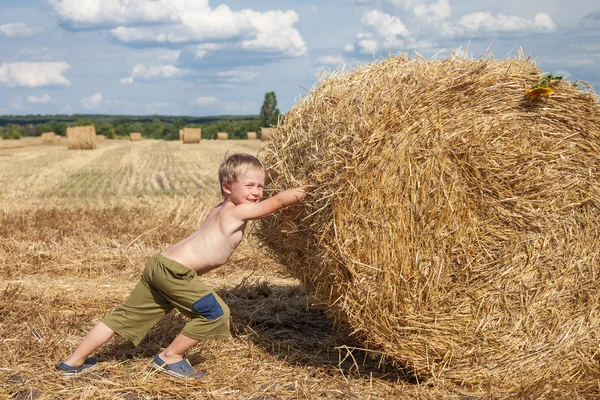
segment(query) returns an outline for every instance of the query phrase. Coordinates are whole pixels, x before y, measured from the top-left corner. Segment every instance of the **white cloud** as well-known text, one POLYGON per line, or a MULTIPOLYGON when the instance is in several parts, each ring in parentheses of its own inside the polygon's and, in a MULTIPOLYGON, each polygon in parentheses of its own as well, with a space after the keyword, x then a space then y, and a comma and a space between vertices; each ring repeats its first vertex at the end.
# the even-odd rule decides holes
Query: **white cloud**
POLYGON ((355 46, 360 53, 367 54, 371 54, 378 50, 378 43, 376 39, 371 34, 359 33, 357 36, 357 40, 355 46))
MULTIPOLYGON (((145 43, 168 44, 184 44, 192 42, 194 40, 191 36, 178 33, 166 32, 159 31, 158 28, 129 28, 121 26, 110 31, 119 41, 126 43, 145 43)), ((212 39, 217 39, 217 37, 213 37, 212 39)))
POLYGON ((42 96, 38 97, 32 96, 28 96, 27 102, 34 104, 45 104, 52 103, 53 99, 47 94, 43 94, 42 96))
POLYGON ((550 33, 556 30, 557 26, 548 14, 540 12, 535 14, 533 18, 529 19, 517 16, 512 16, 501 14, 495 15, 488 11, 483 12, 477 12, 463 16, 456 25, 445 24, 442 30, 442 34, 449 37, 464 36, 487 35, 512 34, 539 33, 550 33))
POLYGON ((74 29, 89 29, 120 26, 174 23, 179 21, 178 13, 169 0, 51 0, 47 0, 63 24, 74 29))
POLYGON ((303 56, 307 54, 307 48, 305 43, 298 31, 292 27, 299 19, 297 14, 293 11, 269 11, 265 13, 261 13, 249 10, 242 10, 242 13, 247 16, 254 29, 253 36, 256 35, 252 39, 242 41, 242 48, 263 51, 279 52, 294 57, 303 56))
POLYGON ((80 102, 84 107, 84 108, 89 109, 96 108, 102 104, 103 100, 103 96, 99 93, 96 93, 86 98, 81 99, 80 102))
POLYGON ((69 105, 65 105, 61 108, 60 112, 64 114, 72 114, 73 112, 73 108, 69 105))
POLYGON ((448 0, 439 0, 435 3, 429 4, 415 4, 413 11, 415 16, 418 20, 430 23, 438 22, 446 19, 450 17, 451 13, 451 7, 448 0))
POLYGON ((208 97, 200 96, 192 100, 192 103, 196 105, 203 106, 219 104, 220 103, 218 99, 214 97, 208 97))
POLYGON ((148 81, 158 79, 174 77, 182 74, 182 70, 172 65, 163 65, 146 67, 140 64, 136 64, 129 72, 129 76, 120 80, 120 83, 125 84, 132 84, 135 80, 148 81))
MULTIPOLYGON (((254 51, 276 53, 293 57, 307 55, 307 47, 299 32, 293 26, 299 19, 295 11, 273 11, 259 12, 247 9, 237 12, 222 4, 212 9, 207 0, 48 0, 63 23, 70 27, 80 29, 94 29, 111 28, 112 35, 119 41, 125 44, 183 45, 193 43, 229 43, 230 47, 238 47, 254 51)), ((205 53, 209 49, 202 49, 205 53)))
POLYGON ((159 54, 158 57, 160 60, 167 61, 176 61, 178 58, 181 52, 180 50, 167 50, 161 49, 159 54))
POLYGON ((27 37, 34 36, 40 34, 44 31, 43 27, 35 26, 31 26, 21 22, 17 23, 12 23, 0 25, 0 33, 10 38, 27 37))
POLYGON ((431 0, 381 0, 381 2, 403 12, 413 14, 417 21, 428 23, 435 23, 449 18, 452 12, 449 0, 436 0, 432 3, 431 0))
POLYGON ((338 66, 339 65, 344 61, 342 57, 338 56, 325 56, 318 59, 319 63, 326 65, 334 66, 338 66))
POLYGON ((383 13, 376 10, 372 10, 363 15, 361 20, 362 24, 375 30, 379 36, 383 38, 385 47, 391 47, 400 44, 401 40, 399 37, 408 37, 410 33, 404 24, 400 20, 398 17, 383 13))
MULTIPOLYGON (((324 71, 330 71, 339 67, 344 63, 344 59, 339 56, 324 56, 317 59, 318 63, 315 69, 314 75, 318 78, 324 75, 324 71)), ((354 46, 352 45, 351 51, 353 51, 354 46)))
POLYGON ((16 62, 14 63, 4 63, 0 65, 0 83, 11 87, 18 86, 37 87, 63 85, 70 85, 70 83, 62 74, 71 66, 65 62, 16 62))
POLYGON ((202 58, 212 50, 215 50, 223 48, 223 44, 209 43, 204 43, 206 44, 201 44, 196 46, 196 49, 194 59, 200 59, 202 58))
POLYGON ((255 72, 241 69, 222 71, 217 72, 217 76, 223 81, 230 83, 246 83, 255 81, 259 74, 255 72))

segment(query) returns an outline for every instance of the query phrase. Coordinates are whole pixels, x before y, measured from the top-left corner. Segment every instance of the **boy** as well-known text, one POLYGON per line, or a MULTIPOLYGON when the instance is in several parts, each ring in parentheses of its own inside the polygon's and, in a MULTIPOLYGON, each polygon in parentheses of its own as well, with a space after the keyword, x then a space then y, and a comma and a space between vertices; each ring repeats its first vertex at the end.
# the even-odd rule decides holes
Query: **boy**
POLYGON ((232 154, 220 165, 219 178, 223 200, 209 214, 200 228, 189 236, 162 252, 151 257, 147 263, 141 279, 125 303, 107 315, 93 327, 76 349, 57 368, 65 376, 70 376, 94 366, 97 360, 86 357, 107 342, 115 332, 121 336, 130 339, 137 347, 149 330, 175 307, 191 319, 168 347, 154 357, 153 369, 173 376, 188 379, 200 378, 205 374, 194 369, 184 357, 185 353, 201 340, 229 338, 229 309, 222 299, 200 280, 196 275, 201 275, 224 264, 241 242, 247 222, 264 217, 280 209, 298 202, 306 196, 307 187, 301 187, 285 190, 262 202, 266 170, 258 159, 248 154, 232 154))

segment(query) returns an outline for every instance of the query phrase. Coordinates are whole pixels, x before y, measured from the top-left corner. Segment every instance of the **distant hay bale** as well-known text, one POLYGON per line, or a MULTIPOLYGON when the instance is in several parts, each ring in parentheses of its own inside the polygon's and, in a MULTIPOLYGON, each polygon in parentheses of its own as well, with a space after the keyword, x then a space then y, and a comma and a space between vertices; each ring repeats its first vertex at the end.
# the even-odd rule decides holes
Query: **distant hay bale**
POLYGON ((67 149, 94 149, 97 147, 96 134, 95 128, 92 124, 91 126, 85 126, 71 127, 67 128, 66 134, 67 138, 67 149))
POLYGON ((247 132, 247 139, 250 140, 256 140, 257 136, 256 132, 247 132))
POLYGON ((262 127, 261 129, 260 127, 261 133, 261 141, 270 141, 275 130, 275 128, 270 128, 262 127))
POLYGON ((491 393, 506 393, 523 387, 534 399, 565 390, 598 394, 600 327, 600 108, 596 96, 567 81, 551 80, 552 95, 529 100, 525 91, 537 83, 543 74, 530 59, 469 59, 456 56, 442 60, 413 60, 399 55, 348 73, 337 73, 322 81, 289 112, 264 150, 263 162, 270 171, 268 186, 276 191, 302 184, 315 185, 305 203, 284 210, 260 222, 260 235, 272 253, 328 306, 336 318, 345 322, 368 349, 374 349, 396 363, 413 369, 420 377, 432 376, 465 385, 494 388, 491 393))
POLYGON ((141 132, 131 132, 130 135, 130 141, 141 141, 142 139, 142 137, 141 132))
POLYGON ((183 143, 187 144, 192 143, 200 143, 201 139, 201 128, 184 128, 183 131, 183 143))
POLYGON ((179 131, 179 140, 183 140, 183 131, 181 128, 179 131))
POLYGON ((57 138, 55 132, 43 132, 41 135, 42 143, 47 143, 47 144, 51 143, 55 143, 57 140, 57 138))
POLYGON ((103 142, 106 138, 106 136, 104 135, 96 135, 96 138, 97 142, 103 142))
POLYGON ((217 140, 228 140, 228 133, 224 132, 218 132, 217 135, 217 140))

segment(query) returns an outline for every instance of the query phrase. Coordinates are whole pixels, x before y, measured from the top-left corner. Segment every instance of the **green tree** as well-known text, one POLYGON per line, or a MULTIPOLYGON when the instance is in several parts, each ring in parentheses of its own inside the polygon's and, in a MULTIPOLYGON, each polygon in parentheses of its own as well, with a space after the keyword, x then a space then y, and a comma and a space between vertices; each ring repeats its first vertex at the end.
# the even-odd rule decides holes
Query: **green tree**
POLYGON ((1 134, 3 139, 19 139, 23 136, 24 132, 24 128, 20 125, 14 124, 9 125, 3 128, 1 134))
POLYGON ((260 127, 269 127, 277 124, 280 113, 279 109, 277 107, 277 102, 275 93, 272 91, 266 93, 264 99, 262 107, 261 107, 259 119, 260 127))
POLYGON ((155 118, 151 123, 145 125, 143 132, 143 136, 156 139, 161 139, 164 137, 165 125, 163 122, 155 118))
POLYGON ((94 125, 95 127, 96 123, 95 122, 89 119, 77 119, 75 122, 74 126, 85 126, 94 125))
POLYGON ((139 132, 141 133, 144 129, 144 127, 142 123, 137 121, 129 125, 129 132, 127 132, 127 135, 132 132, 139 132))
POLYGON ((103 135, 107 138, 110 139, 114 139, 115 135, 115 133, 111 123, 105 122, 100 122, 96 127, 96 133, 99 135, 103 135))

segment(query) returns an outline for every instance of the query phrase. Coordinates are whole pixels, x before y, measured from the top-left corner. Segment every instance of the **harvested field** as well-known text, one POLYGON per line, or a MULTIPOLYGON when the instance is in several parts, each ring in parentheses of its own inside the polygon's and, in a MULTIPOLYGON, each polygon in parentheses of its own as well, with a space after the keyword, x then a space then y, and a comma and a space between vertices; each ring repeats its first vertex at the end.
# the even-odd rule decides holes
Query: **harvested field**
MULTIPOLYGON (((206 282, 217 290, 232 309, 232 341, 224 342, 210 341, 188 354, 192 363, 207 372, 206 378, 195 382, 181 381, 149 373, 152 356, 175 336, 184 321, 178 314, 171 314, 153 330, 137 350, 128 342, 116 336, 95 355, 102 361, 96 370, 72 379, 63 379, 53 371, 98 319, 124 300, 138 280, 147 258, 194 231, 206 213, 220 199, 216 171, 226 150, 257 154, 263 144, 259 141, 206 141, 200 146, 185 146, 182 142, 109 140, 100 143, 94 152, 67 151, 66 146, 40 146, 26 139, 26 146, 0 149, 0 316, 0 382, 0 398, 79 399, 394 399, 464 399, 467 394, 457 387, 433 382, 419 384, 405 371, 377 365, 378 360, 367 358, 363 351, 349 349, 357 345, 343 326, 334 332, 332 320, 301 292, 299 281, 289 276, 283 267, 265 256, 250 233, 228 263, 205 276, 206 282)), ((474 399, 492 398, 484 392, 468 394, 474 399)))

